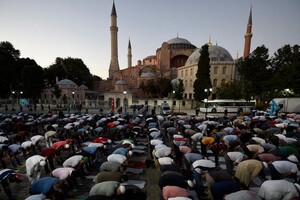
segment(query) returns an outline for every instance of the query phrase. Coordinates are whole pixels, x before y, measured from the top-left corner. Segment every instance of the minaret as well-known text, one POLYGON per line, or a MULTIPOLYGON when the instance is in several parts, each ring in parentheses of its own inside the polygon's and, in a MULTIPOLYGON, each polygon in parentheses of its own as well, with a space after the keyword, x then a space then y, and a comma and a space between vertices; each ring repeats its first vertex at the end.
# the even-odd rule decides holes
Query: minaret
POLYGON ((109 78, 113 78, 112 77, 113 72, 119 71, 118 53, 118 39, 117 34, 118 30, 117 23, 117 17, 114 0, 113 3, 111 14, 111 24, 110 28, 111 34, 111 59, 109 69, 109 78))
POLYGON ((251 39, 253 34, 252 33, 252 7, 251 5, 250 11, 247 27, 246 33, 244 37, 245 37, 244 52, 244 58, 249 57, 251 44, 251 39))
POLYGON ((210 46, 211 44, 212 46, 211 38, 210 34, 209 36, 209 40, 207 44, 210 46))
POLYGON ((128 48, 128 52, 127 56, 128 60, 128 68, 132 67, 132 59, 131 44, 130 40, 129 38, 128 48))

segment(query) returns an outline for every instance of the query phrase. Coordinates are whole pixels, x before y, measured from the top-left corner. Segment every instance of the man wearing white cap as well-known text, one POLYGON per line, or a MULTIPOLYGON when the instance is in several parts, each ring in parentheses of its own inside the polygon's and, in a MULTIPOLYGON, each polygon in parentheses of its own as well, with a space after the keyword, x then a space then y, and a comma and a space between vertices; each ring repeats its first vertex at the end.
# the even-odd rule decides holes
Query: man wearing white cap
POLYGON ((258 195, 262 198, 266 200, 285 199, 292 199, 296 197, 299 197, 300 185, 296 183, 292 183, 286 180, 267 180, 269 181, 265 181, 261 186, 258 192, 258 195))
POLYGON ((292 177, 296 179, 294 180, 297 180, 298 164, 298 160, 296 156, 292 155, 288 157, 287 160, 281 160, 275 161, 269 166, 270 170, 271 178, 273 180, 277 180, 282 179, 288 177, 292 177))
POLYGON ((35 155, 28 158, 25 163, 26 167, 26 173, 29 179, 30 184, 31 183, 35 180, 40 178, 41 174, 41 168, 46 165, 46 158, 42 156, 38 155, 35 155))
POLYGON ((110 197, 116 195, 124 194, 126 189, 125 188, 124 186, 121 186, 119 182, 115 181, 106 181, 104 182, 98 183, 94 185, 91 189, 89 194, 90 196, 97 195, 109 196, 110 197))

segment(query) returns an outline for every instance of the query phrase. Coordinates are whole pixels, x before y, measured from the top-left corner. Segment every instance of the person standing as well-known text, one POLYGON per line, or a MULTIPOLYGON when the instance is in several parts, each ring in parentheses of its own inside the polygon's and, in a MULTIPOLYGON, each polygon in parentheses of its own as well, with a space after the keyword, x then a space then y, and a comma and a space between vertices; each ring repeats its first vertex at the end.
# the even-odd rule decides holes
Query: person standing
POLYGON ((227 117, 228 113, 228 109, 226 108, 225 107, 224 113, 224 117, 227 117))

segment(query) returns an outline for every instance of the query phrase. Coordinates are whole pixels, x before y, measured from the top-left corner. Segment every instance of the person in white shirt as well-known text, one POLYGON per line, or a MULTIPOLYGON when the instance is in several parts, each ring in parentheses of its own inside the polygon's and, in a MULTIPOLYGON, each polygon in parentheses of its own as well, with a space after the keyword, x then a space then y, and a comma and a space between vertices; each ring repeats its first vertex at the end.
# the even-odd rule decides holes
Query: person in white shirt
POLYGON ((211 170, 216 168, 216 166, 215 162, 212 161, 207 159, 199 159, 201 160, 197 160, 192 163, 192 166, 194 169, 199 168, 203 171, 206 171, 211 170))
POLYGON ((61 168, 57 168, 51 172, 51 175, 54 177, 67 182, 70 188, 70 189, 74 189, 74 186, 78 185, 77 179, 76 178, 76 174, 77 174, 74 168, 70 167, 59 167, 61 168))
POLYGON ((44 136, 40 135, 36 135, 34 136, 33 137, 32 135, 31 140, 35 146, 35 148, 36 146, 41 153, 42 147, 41 143, 42 144, 45 140, 46 141, 44 136))
POLYGON ((254 192, 255 191, 247 190, 240 190, 240 191, 232 193, 229 194, 224 197, 224 200, 242 200, 240 199, 247 200, 262 200, 259 195, 254 192))
POLYGON ((299 197, 299 193, 300 185, 296 183, 295 184, 290 182, 286 180, 270 180, 263 182, 258 192, 258 195, 262 198, 266 200, 288 200, 292 199, 296 197, 299 197))
POLYGON ((114 161, 120 163, 120 164, 124 164, 127 159, 127 157, 123 155, 119 154, 112 154, 108 156, 107 159, 109 161, 114 161))
POLYGON ((236 166, 243 160, 249 159, 248 158, 248 156, 238 151, 234 151, 230 152, 226 152, 224 155, 225 162, 226 166, 226 171, 231 175, 233 175, 233 170, 235 165, 236 166))
POLYGON ((27 154, 30 155, 35 155, 37 154, 35 150, 35 146, 33 142, 31 141, 24 141, 21 145, 21 146, 24 150, 24 154, 25 158, 27 158, 27 154))
POLYGON ((25 161, 26 171, 26 173, 29 179, 30 184, 31 183, 35 180, 40 178, 41 175, 41 171, 42 167, 46 165, 46 158, 42 156, 39 155, 35 155, 30 157, 25 161))
POLYGON ((250 158, 254 158, 253 159, 257 157, 257 155, 264 152, 264 149, 261 145, 257 144, 250 144, 246 146, 249 151, 252 152, 252 157, 250 158))
POLYGON ((74 168, 80 177, 84 178, 84 176, 86 173, 84 171, 84 163, 89 161, 87 157, 83 157, 82 155, 75 155, 69 158, 63 163, 63 167, 69 167, 74 168))
POLYGON ((161 148, 156 150, 154 154, 155 154, 155 156, 157 159, 163 157, 169 156, 171 154, 172 150, 170 147, 164 146, 166 147, 161 148))
POLYGON ((291 177, 295 178, 295 181, 297 181, 297 176, 298 168, 297 163, 293 161, 293 160, 295 156, 289 156, 288 159, 290 160, 280 160, 272 162, 272 163, 273 164, 269 165, 271 177, 272 180, 277 180, 282 179, 287 177, 291 177))

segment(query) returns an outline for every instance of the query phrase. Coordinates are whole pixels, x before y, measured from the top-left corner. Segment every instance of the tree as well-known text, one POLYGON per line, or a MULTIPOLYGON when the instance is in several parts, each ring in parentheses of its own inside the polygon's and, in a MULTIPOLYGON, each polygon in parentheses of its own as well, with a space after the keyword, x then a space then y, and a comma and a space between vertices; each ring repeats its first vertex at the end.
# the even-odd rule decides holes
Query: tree
POLYGON ((0 45, 0 65, 1 69, 0 78, 0 97, 5 98, 6 98, 11 94, 12 88, 14 84, 15 83, 19 81, 16 77, 15 67, 16 63, 20 56, 20 51, 14 48, 12 44, 8 42, 1 42, 0 45))
POLYGON ((200 50, 200 56, 198 64, 198 67, 196 75, 196 79, 193 86, 194 88, 194 99, 198 101, 201 101, 206 98, 209 94, 204 91, 204 90, 212 87, 210 76, 210 61, 208 49, 210 47, 206 44, 202 46, 200 50))
POLYGON ((51 92, 53 93, 56 98, 57 104, 60 97, 61 97, 62 91, 57 84, 56 84, 51 92))
POLYGON ((242 87, 240 83, 241 82, 235 81, 231 81, 233 82, 230 82, 222 84, 218 87, 217 87, 215 92, 218 99, 239 99, 243 98, 241 91, 242 91, 242 87))
POLYGON ((277 50, 271 60, 271 71, 273 75, 271 80, 269 82, 270 93, 275 95, 270 98, 279 97, 284 95, 284 90, 288 90, 293 92, 295 96, 300 96, 300 90, 299 86, 300 82, 300 59, 299 46, 295 44, 292 48, 290 45, 286 45, 281 48, 277 50))
POLYGON ((176 84, 174 89, 175 93, 173 97, 176 99, 181 100, 183 99, 184 95, 184 90, 185 92, 183 81, 182 79, 178 79, 178 84, 176 84))
POLYGON ((263 98, 263 94, 268 91, 268 79, 271 78, 271 75, 269 66, 270 62, 269 57, 268 50, 263 44, 261 47, 257 47, 250 55, 248 58, 242 59, 242 58, 238 60, 237 64, 237 68, 239 73, 241 77, 241 82, 243 89, 243 95, 245 99, 249 100, 252 96, 256 96, 260 102, 263 98))
POLYGON ((18 60, 19 59, 21 54, 20 51, 20 50, 14 48, 14 47, 10 42, 6 41, 7 42, 1 42, 0 45, 0 52, 4 52, 9 55, 15 60, 18 60))
POLYGON ((160 98, 167 97, 168 95, 172 90, 171 80, 167 78, 160 78, 156 83, 155 81, 156 85, 155 88, 157 88, 159 92, 159 96, 160 98))
POLYGON ((21 85, 22 83, 22 88, 25 97, 31 98, 35 100, 38 98, 40 98, 40 95, 42 91, 44 88, 44 78, 43 71, 42 67, 38 66, 34 61, 35 64, 29 65, 25 65, 22 71, 22 80, 21 85))
POLYGON ((72 57, 64 58, 58 58, 60 57, 56 58, 55 63, 51 65, 47 68, 44 70, 47 86, 52 86, 56 84, 56 76, 59 80, 64 79, 69 79, 76 83, 77 85, 81 85, 83 84, 87 86, 89 88, 93 88, 93 77, 89 70, 82 60, 78 58, 70 58, 72 57))

